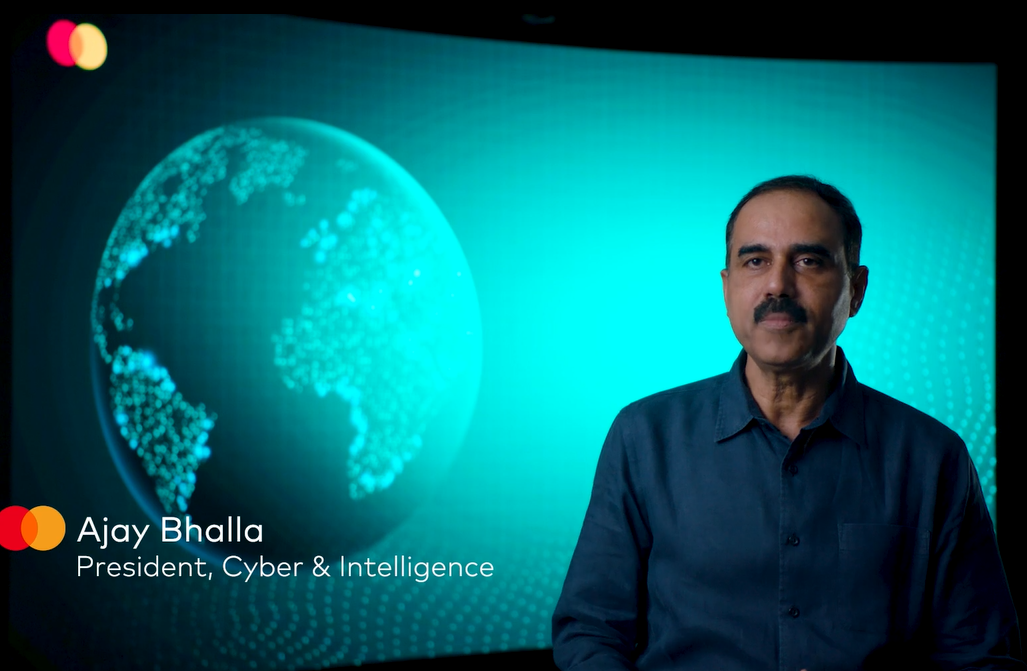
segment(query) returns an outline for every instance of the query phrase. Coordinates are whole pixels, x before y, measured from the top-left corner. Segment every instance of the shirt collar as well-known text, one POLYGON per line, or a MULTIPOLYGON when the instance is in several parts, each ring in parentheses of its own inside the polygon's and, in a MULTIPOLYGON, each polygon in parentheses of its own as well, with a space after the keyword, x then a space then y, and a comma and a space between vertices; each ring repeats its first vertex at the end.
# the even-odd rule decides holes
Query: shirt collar
MULTIPOLYGON (((830 421, 835 428, 862 447, 866 445, 862 392, 851 367, 839 346, 836 351, 840 373, 819 417, 808 426, 815 427, 830 421)), ((740 432, 753 421, 764 418, 743 377, 748 354, 743 349, 735 361, 730 372, 722 378, 717 421, 715 429, 715 440, 719 442, 740 432)))

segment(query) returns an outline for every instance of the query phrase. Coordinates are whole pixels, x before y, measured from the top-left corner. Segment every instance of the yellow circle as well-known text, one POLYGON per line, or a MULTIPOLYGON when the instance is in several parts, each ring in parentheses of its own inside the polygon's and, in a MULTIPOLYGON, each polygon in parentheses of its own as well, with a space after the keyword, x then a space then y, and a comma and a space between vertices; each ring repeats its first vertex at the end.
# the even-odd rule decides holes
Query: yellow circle
POLYGON ((107 43, 102 33, 96 26, 86 23, 76 25, 69 40, 70 50, 77 66, 86 70, 94 70, 103 64, 107 56, 107 43))
POLYGON ((38 530, 36 536, 29 544, 33 549, 41 551, 51 550, 63 540, 66 529, 65 520, 59 512, 50 506, 37 506, 28 511, 37 518, 38 530))

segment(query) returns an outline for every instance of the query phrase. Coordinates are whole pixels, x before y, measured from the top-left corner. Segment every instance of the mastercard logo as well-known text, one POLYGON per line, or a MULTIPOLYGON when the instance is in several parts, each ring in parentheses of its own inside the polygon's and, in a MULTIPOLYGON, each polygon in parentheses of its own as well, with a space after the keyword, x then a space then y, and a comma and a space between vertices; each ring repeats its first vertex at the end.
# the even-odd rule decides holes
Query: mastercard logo
POLYGON ((30 510, 20 506, 10 506, 0 511, 0 545, 8 550, 17 551, 29 547, 41 551, 51 550, 63 540, 66 529, 64 518, 56 509, 48 506, 36 506, 30 510))
POLYGON ((86 23, 76 25, 71 21, 62 19, 55 22, 48 30, 46 39, 48 51, 55 62, 65 67, 77 66, 86 70, 95 70, 103 64, 107 56, 107 43, 103 34, 96 26, 86 23))

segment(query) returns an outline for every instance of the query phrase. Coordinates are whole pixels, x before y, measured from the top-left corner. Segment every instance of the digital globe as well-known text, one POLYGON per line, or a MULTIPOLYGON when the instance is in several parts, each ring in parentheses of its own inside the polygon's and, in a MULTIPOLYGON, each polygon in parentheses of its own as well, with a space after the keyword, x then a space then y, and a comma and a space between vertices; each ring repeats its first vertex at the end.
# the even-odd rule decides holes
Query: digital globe
POLYGON ((195 553, 217 558, 235 555, 287 561, 349 553, 372 545, 393 530, 437 489, 463 442, 476 401, 481 371, 481 320, 474 283, 458 239, 432 198, 397 162, 367 142, 338 128, 305 119, 273 118, 234 123, 201 133, 173 151, 142 180, 113 226, 97 272, 91 311, 91 350, 94 392, 107 444, 127 488, 153 521, 171 517, 199 527, 221 526, 221 542, 188 543, 195 553), (262 543, 248 543, 238 532, 252 523, 262 527, 262 543))

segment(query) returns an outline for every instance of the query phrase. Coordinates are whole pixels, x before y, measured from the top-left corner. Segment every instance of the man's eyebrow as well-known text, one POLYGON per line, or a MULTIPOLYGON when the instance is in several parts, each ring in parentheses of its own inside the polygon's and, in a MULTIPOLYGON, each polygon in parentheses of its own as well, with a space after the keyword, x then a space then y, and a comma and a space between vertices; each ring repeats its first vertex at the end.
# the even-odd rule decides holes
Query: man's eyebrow
POLYGON ((768 252, 769 248, 761 244, 748 244, 740 247, 737 252, 737 256, 740 257, 744 256, 748 254, 768 252))
POLYGON ((833 255, 824 245, 813 243, 801 243, 792 246, 791 250, 793 254, 813 254, 832 259, 833 255))
MULTIPOLYGON (((789 251, 793 254, 813 254, 828 258, 832 258, 833 254, 823 245, 815 243, 800 243, 791 246, 789 251)), ((755 253, 765 253, 770 251, 766 245, 755 243, 741 246, 738 250, 737 255, 739 257, 755 253)))

